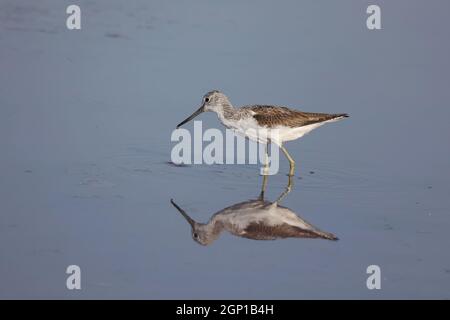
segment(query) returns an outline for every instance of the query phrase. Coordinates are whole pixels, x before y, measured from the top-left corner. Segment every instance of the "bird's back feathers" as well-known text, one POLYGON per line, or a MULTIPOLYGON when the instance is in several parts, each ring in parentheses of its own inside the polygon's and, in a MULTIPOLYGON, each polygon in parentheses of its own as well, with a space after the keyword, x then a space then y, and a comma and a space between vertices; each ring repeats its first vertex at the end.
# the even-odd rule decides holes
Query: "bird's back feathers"
POLYGON ((241 108, 244 110, 248 110, 252 112, 253 118, 257 121, 259 125, 271 128, 279 126, 300 127, 308 125, 327 121, 340 118, 348 117, 348 114, 333 114, 317 113, 303 112, 280 106, 258 105, 254 105, 250 106, 245 106, 241 108))

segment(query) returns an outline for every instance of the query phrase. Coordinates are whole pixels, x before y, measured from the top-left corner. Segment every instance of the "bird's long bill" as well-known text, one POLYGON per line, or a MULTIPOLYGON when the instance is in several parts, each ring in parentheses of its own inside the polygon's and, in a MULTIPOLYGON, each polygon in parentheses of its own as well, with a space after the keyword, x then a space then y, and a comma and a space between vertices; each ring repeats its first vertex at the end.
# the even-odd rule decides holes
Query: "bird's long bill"
POLYGON ((190 218, 186 212, 182 209, 171 199, 170 201, 173 206, 178 210, 191 226, 192 227, 194 227, 195 221, 191 218, 190 218))
POLYGON ((204 105, 201 106, 201 107, 190 116, 186 119, 177 125, 177 129, 181 126, 188 122, 200 114, 204 112, 204 105))

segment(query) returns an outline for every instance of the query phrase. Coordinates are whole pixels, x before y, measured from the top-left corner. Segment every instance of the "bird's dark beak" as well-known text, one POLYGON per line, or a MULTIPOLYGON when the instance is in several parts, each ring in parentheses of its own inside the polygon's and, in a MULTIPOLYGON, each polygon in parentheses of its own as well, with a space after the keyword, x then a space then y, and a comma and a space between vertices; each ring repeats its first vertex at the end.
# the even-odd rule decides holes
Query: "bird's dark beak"
POLYGON ((188 122, 197 116, 205 111, 204 103, 201 107, 190 116, 186 119, 177 125, 177 129, 181 126, 188 122))
POLYGON ((170 201, 172 205, 176 208, 187 221, 191 226, 193 228, 194 228, 195 222, 192 218, 190 218, 186 212, 182 209, 171 199, 170 201))

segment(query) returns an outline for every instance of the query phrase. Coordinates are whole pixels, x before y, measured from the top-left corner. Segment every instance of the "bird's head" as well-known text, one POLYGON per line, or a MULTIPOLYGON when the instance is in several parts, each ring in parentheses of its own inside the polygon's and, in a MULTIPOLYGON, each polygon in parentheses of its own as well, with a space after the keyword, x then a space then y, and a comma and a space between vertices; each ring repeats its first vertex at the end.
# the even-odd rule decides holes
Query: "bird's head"
POLYGON ((200 107, 194 113, 179 124, 178 123, 177 128, 178 128, 193 119, 200 114, 204 112, 210 112, 210 111, 218 113, 222 113, 225 107, 231 107, 231 104, 225 94, 217 90, 214 90, 207 93, 203 96, 202 103, 200 107))
POLYGON ((181 208, 171 199, 171 203, 181 214, 189 224, 191 227, 191 231, 192 239, 196 242, 200 244, 205 246, 211 244, 216 238, 213 234, 211 229, 208 225, 203 223, 199 223, 194 220, 181 208))

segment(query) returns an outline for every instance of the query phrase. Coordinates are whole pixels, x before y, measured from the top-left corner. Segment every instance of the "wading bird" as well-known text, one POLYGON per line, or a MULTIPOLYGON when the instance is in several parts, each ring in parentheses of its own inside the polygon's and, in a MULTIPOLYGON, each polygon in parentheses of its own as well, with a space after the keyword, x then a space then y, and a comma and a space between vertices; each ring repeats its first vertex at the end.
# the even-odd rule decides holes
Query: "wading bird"
POLYGON ((194 220, 181 208, 171 199, 172 205, 176 208, 191 226, 191 232, 193 240, 202 245, 208 245, 217 239, 224 230, 236 236, 257 240, 273 240, 281 238, 319 238, 331 240, 339 240, 334 234, 322 231, 301 218, 294 212, 290 209, 279 205, 281 201, 291 190, 292 181, 290 176, 288 185, 275 202, 264 201, 264 194, 267 176, 264 176, 262 189, 258 199, 246 201, 232 205, 219 211, 212 216, 208 223, 199 223, 194 220))
POLYGON ((290 164, 290 168, 289 175, 294 175, 295 167, 295 162, 282 143, 300 138, 314 129, 326 123, 336 121, 349 116, 345 113, 339 114, 312 113, 295 110, 280 106, 264 105, 249 105, 238 108, 234 108, 225 94, 215 90, 204 95, 200 108, 186 119, 176 126, 178 128, 188 122, 200 114, 207 111, 215 112, 223 125, 238 134, 244 135, 250 139, 267 144, 271 142, 275 143, 284 153, 290 164))

